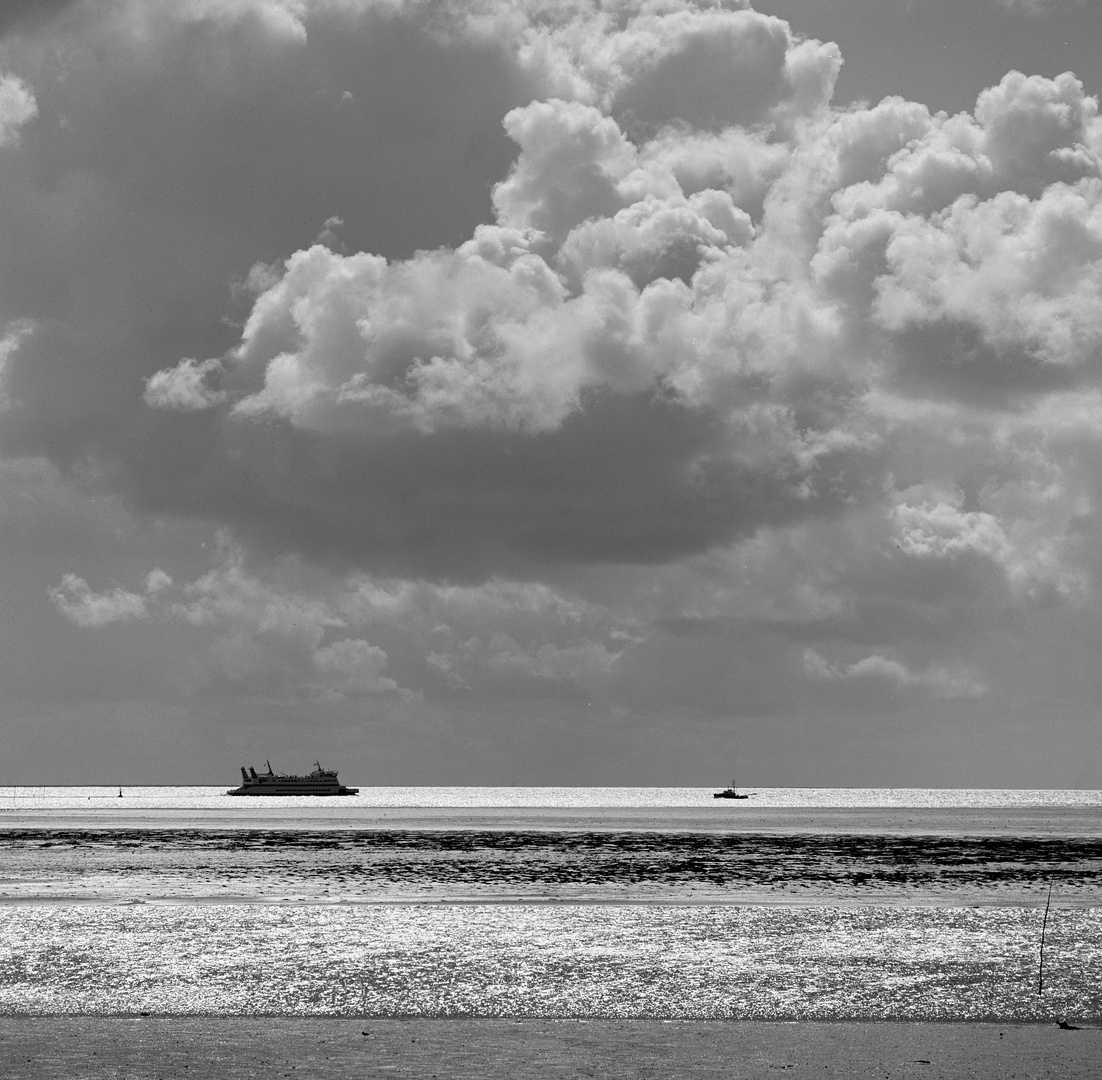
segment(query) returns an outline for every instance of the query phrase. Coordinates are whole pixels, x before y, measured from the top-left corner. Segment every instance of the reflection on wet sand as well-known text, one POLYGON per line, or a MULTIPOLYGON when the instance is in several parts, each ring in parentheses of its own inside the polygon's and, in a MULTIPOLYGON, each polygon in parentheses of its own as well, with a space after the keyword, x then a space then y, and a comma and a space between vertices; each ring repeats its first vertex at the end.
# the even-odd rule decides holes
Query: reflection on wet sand
POLYGON ((1024 908, 462 904, 322 905, 10 905, 0 908, 0 1014, 296 1015, 719 1019, 1098 1020, 1102 993, 1095 974, 1102 962, 1102 923, 1096 909, 1062 911, 1050 922, 1044 994, 1036 993, 1036 947, 1042 912, 1024 908))
POLYGON ((1096 805, 840 806, 359 806, 186 806, 148 798, 142 807, 23 806, 0 813, 0 1011, 23 1015, 301 1015, 547 1017, 1096 1020, 1102 1015, 1102 807, 1096 805), (1046 941, 1044 994, 1037 994, 1038 941, 1050 882, 1054 891, 1046 941))

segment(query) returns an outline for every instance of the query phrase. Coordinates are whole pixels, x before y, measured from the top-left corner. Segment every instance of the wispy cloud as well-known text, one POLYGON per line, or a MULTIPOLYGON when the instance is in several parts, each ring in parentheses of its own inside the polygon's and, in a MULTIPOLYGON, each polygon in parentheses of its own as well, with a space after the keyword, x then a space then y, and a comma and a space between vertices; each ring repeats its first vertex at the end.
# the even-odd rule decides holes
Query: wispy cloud
POLYGON ((806 650, 804 657, 804 669, 809 679, 827 682, 882 682, 898 688, 916 688, 944 698, 975 698, 985 694, 985 686, 967 671, 933 667, 915 672, 899 661, 877 654, 869 655, 847 665, 833 665, 813 650, 806 650))
POLYGON ((1081 7, 1090 0, 995 0, 996 6, 1010 12, 1033 17, 1039 17, 1063 8, 1072 8, 1081 7))

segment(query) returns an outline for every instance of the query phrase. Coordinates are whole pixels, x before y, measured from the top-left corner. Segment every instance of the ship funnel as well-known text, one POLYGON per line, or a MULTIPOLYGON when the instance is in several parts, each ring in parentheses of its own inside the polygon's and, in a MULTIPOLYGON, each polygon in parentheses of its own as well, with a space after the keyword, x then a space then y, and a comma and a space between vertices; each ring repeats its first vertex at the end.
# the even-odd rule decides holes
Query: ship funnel
POLYGON ((249 777, 246 771, 245 767, 241 767, 240 771, 242 776, 243 782, 247 784, 249 781, 249 777))
POLYGON ((255 780, 257 779, 257 775, 255 769, 250 766, 249 771, 252 779, 255 780))

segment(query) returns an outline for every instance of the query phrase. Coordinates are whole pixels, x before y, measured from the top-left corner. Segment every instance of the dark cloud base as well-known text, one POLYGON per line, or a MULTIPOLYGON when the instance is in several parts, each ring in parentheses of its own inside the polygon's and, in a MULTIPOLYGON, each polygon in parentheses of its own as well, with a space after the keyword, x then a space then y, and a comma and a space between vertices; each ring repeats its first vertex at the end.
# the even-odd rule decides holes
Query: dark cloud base
POLYGON ((146 460, 159 466, 131 476, 138 507, 152 513, 183 512, 234 525, 255 552, 304 552, 315 558, 386 575, 477 581, 497 573, 523 577, 545 564, 581 563, 662 564, 811 515, 833 516, 852 503, 852 476, 869 471, 861 453, 842 454, 823 463, 809 494, 799 469, 781 460, 773 473, 729 459, 722 425, 696 410, 646 394, 627 396, 594 391, 557 431, 540 434, 451 430, 428 436, 413 432, 372 441, 361 434, 344 438, 312 433, 275 419, 252 424, 229 419, 220 424, 207 414, 174 418, 175 434, 152 430, 146 460), (845 502, 838 496, 841 475, 851 477, 845 502))

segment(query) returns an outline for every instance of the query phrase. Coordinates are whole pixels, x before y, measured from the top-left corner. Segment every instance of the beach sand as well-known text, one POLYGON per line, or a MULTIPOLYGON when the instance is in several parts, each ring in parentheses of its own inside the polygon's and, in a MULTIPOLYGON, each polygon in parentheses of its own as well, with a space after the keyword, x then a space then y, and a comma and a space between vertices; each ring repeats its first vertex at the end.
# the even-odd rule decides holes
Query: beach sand
MULTIPOLYGON (((384 1019, 222 1016, 0 1016, 0 1074, 7 1080, 187 1077, 193 1080, 276 1077, 517 1078, 554 1077, 663 1078, 718 1076, 730 1079, 846 1077, 855 1080, 966 1078, 1082 1080, 1099 1076, 1102 1034, 1095 1009, 1086 1011, 1093 1021, 1071 1031, 1050 1023, 815 1022, 491 1019, 384 1019)), ((611 810, 368 808, 293 815, 283 808, 246 805, 223 810, 9 811, 0 816, 0 832, 6 829, 393 830, 665 831, 669 832, 915 836, 1102 837, 1102 812, 1097 808, 930 809, 801 809, 734 806, 611 810)), ((124 883, 131 904, 141 883, 113 847, 110 857, 120 879, 96 877, 99 855, 64 879, 86 890, 83 899, 119 903, 124 883)), ((184 896, 163 876, 167 866, 150 867, 165 901, 210 903, 213 881, 226 899, 256 901, 271 897, 241 896, 210 849, 201 874, 188 874, 203 896, 184 896)), ((991 896, 906 886, 896 900, 911 904, 1016 902, 1024 908, 1048 899, 1042 875, 1018 896, 991 896)), ((32 875, 6 901, 52 902, 61 912, 76 896, 49 896, 57 882, 32 875)), ((46 849, 27 858, 43 860, 43 867, 83 854, 46 849)), ((799 893, 803 904, 823 899, 819 883, 799 893)), ((1057 904, 1097 902, 1090 888, 1082 897, 1058 896, 1057 904)), ((148 865, 152 850, 136 838, 135 859, 148 865)), ((298 879, 293 866, 282 866, 279 874, 298 879)), ((889 903, 882 889, 864 890, 889 903)))
POLYGON ((213 1080, 284 1077, 350 1080, 355 1077, 532 1079, 537 1077, 664 1078, 721 1076, 728 1080, 786 1077, 793 1080, 838 1076, 853 1080, 962 1080, 966 1078, 1094 1080, 1102 1060, 1102 1030, 1096 1027, 1068 1031, 1052 1025, 889 1023, 777 1023, 620 1021, 388 1020, 272 1018, 0 1018, 0 1059, 7 1080, 70 1080, 107 1077, 213 1080))

